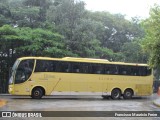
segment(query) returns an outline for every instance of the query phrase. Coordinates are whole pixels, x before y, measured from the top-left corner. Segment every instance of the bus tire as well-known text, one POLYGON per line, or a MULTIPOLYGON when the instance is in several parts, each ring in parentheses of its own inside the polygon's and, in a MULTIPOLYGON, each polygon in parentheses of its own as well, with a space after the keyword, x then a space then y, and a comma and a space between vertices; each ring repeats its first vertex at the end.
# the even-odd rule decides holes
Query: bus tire
POLYGON ((126 99, 131 99, 133 95, 133 90, 131 89, 127 89, 124 91, 123 98, 126 99))
POLYGON ((38 99, 42 98, 43 94, 43 93, 42 89, 38 87, 39 88, 34 88, 32 91, 32 95, 30 96, 34 99, 38 99))
POLYGON ((120 89, 116 89, 118 88, 114 89, 113 89, 111 93, 111 98, 114 100, 120 99, 121 95, 121 93, 120 89))

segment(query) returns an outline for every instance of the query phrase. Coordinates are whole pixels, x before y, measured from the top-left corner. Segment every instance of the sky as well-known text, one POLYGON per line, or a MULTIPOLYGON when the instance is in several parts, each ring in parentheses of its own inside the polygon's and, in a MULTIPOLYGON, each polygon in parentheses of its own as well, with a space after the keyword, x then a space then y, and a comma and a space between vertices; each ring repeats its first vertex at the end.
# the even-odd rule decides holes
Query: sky
POLYGON ((160 5, 160 0, 83 0, 86 4, 86 9, 93 11, 107 11, 113 14, 121 13, 122 15, 126 15, 126 19, 127 18, 135 17, 136 16, 141 18, 142 19, 148 18, 149 16, 149 11, 152 6, 156 3, 160 5))

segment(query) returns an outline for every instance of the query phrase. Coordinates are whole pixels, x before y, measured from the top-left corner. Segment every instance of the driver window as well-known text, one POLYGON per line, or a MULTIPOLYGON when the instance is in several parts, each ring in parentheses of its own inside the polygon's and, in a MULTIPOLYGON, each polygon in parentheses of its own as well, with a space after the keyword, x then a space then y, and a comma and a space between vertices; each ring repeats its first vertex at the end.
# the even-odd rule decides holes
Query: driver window
POLYGON ((16 71, 15 79, 15 83, 22 83, 27 80, 28 80, 31 75, 31 74, 33 70, 34 60, 25 60, 21 61, 16 71))

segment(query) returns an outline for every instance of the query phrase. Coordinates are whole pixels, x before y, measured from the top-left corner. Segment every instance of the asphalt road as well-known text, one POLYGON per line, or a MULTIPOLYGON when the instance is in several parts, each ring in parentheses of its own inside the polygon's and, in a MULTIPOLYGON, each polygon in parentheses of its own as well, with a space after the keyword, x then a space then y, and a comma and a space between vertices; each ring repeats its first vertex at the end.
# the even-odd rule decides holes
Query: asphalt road
MULTIPOLYGON (((0 95, 0 99, 6 100, 7 102, 8 103, 4 106, 0 108, 0 111, 160 111, 160 108, 157 107, 153 105, 153 100, 155 100, 158 96, 155 94, 151 95, 153 96, 143 97, 134 97, 133 99, 127 100, 122 99, 118 100, 113 100, 109 98, 108 99, 104 99, 100 96, 46 96, 41 99, 31 99, 30 97, 26 96, 16 96, 4 95, 0 95)), ((105 119, 107 118, 103 118, 99 117, 98 119, 105 119)), ((92 119, 89 117, 90 118, 85 118, 88 120, 92 119)), ((129 118, 134 120, 136 118, 129 118)), ((61 118, 56 118, 59 119, 63 119, 63 117, 61 118)), ((75 118, 79 120, 81 118, 75 118)), ((52 118, 48 118, 46 119, 50 119, 52 118)), ((70 118, 74 120, 76 119, 70 118)), ((113 119, 117 119, 119 118, 115 118, 113 119)), ((146 119, 150 119, 152 118, 148 118, 146 119)))

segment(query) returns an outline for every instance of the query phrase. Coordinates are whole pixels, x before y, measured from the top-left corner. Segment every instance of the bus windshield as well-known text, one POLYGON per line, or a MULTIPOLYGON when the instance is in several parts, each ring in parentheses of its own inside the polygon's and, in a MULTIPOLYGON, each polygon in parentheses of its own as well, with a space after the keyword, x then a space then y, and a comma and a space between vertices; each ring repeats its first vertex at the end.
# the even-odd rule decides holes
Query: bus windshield
POLYGON ((9 84, 13 84, 13 77, 17 68, 18 65, 20 61, 18 60, 16 60, 11 70, 10 69, 10 74, 9 79, 10 77, 9 82, 9 84))
POLYGON ((17 68, 15 75, 15 84, 22 83, 29 79, 30 75, 31 76, 33 69, 34 64, 34 60, 29 60, 31 59, 27 60, 24 60, 20 62, 17 68))

